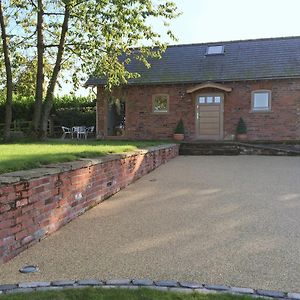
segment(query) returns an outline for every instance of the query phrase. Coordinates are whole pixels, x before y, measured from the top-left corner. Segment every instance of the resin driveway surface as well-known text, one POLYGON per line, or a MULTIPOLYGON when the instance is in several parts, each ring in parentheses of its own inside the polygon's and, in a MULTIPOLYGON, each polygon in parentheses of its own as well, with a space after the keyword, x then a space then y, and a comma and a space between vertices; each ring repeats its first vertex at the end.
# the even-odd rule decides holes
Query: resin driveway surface
POLYGON ((258 288, 300 291, 300 157, 269 157, 255 156, 219 157, 179 157, 146 176, 72 222, 56 233, 21 254, 7 264, 0 266, 0 283, 43 280, 97 278, 101 279, 122 278, 139 278, 192 280, 205 283, 234 285, 258 288), (17 271, 24 264, 38 264, 40 272, 34 275, 22 275, 17 271))

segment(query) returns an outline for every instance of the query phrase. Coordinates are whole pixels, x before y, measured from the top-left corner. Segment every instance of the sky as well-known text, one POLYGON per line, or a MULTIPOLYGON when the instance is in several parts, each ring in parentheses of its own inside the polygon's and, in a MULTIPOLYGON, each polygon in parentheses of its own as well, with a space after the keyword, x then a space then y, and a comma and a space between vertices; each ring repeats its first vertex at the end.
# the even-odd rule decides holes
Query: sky
MULTIPOLYGON (((178 42, 169 41, 164 33, 165 30, 160 22, 153 22, 153 26, 156 31, 162 34, 162 40, 171 44, 183 44, 234 40, 292 36, 300 36, 300 0, 173 0, 177 5, 182 15, 176 19, 170 21, 170 28, 178 39, 178 42)), ((82 87, 76 94, 83 95, 89 92, 82 87)), ((65 85, 63 93, 66 93, 73 87, 65 85)))

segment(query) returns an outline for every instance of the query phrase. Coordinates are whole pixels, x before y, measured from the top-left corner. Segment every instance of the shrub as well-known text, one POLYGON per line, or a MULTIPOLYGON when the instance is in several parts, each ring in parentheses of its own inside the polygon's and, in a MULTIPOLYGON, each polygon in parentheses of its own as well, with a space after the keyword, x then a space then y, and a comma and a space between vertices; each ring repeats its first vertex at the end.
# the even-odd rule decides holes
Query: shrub
POLYGON ((176 128, 175 129, 174 133, 177 134, 184 134, 184 125, 182 119, 180 119, 180 121, 178 123, 176 128))
POLYGON ((243 118, 240 118, 238 124, 237 123, 236 133, 239 134, 246 134, 247 132, 247 127, 245 122, 244 122, 243 118))

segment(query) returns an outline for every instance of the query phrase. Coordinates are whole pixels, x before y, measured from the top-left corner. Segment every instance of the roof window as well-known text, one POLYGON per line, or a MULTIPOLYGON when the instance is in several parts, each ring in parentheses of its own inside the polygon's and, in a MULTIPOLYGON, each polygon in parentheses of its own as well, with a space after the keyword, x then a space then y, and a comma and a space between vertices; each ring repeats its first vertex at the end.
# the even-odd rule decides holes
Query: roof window
POLYGON ((215 55, 224 54, 224 46, 222 45, 217 45, 213 46, 208 46, 207 48, 206 55, 215 55))

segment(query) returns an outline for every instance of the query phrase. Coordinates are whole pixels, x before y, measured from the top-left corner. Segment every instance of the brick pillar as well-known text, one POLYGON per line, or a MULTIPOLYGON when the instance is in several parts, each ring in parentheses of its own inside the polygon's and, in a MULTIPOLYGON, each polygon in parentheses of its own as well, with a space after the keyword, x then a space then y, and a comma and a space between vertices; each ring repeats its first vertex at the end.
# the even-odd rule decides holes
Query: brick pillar
POLYGON ((103 87, 98 87, 97 90, 97 107, 96 105, 97 113, 96 132, 96 137, 99 139, 107 136, 107 119, 108 111, 107 98, 104 91, 103 87))

